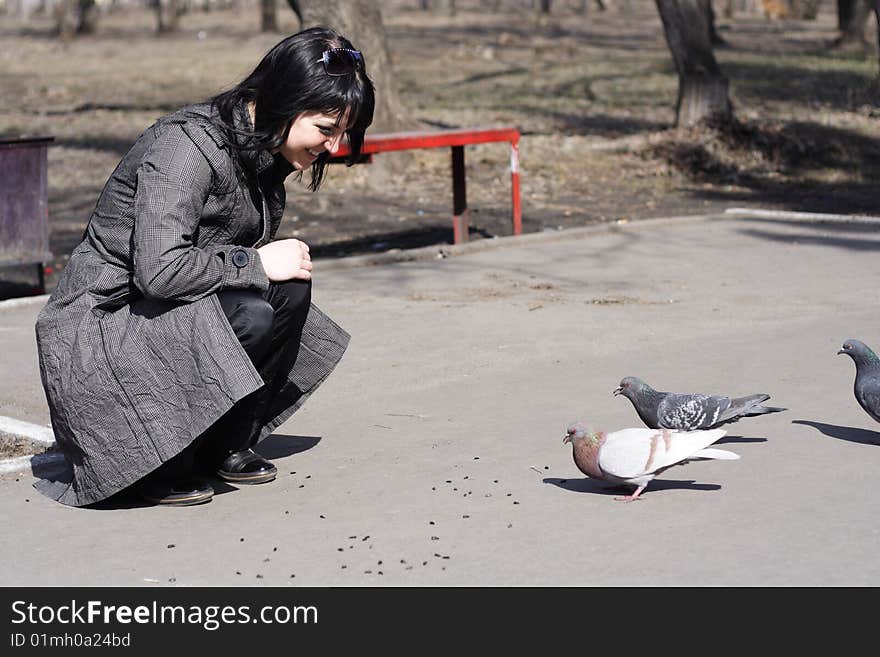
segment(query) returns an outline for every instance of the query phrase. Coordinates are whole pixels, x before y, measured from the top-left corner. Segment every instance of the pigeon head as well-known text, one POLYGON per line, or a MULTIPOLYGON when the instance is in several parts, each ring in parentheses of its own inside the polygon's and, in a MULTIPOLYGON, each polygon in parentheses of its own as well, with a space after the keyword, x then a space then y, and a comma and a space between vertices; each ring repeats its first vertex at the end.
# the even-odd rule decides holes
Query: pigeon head
POLYGON ((640 393, 645 392, 654 391, 647 383, 636 377, 626 377, 621 380, 619 385, 613 392, 614 396, 623 395, 633 401, 640 393))
POLYGON ((568 427, 566 435, 563 439, 563 444, 569 443, 576 439, 582 439, 587 435, 586 428, 579 422, 573 424, 568 427))
POLYGON ((836 354, 845 354, 849 356, 858 364, 875 364, 880 362, 876 354, 866 345, 860 341, 855 339, 847 339, 843 344, 840 350, 836 354))
POLYGON ((603 434, 602 432, 590 431, 581 423, 577 422, 568 427, 566 435, 563 439, 563 444, 569 443, 573 443, 576 441, 585 439, 593 441, 599 440, 603 434))

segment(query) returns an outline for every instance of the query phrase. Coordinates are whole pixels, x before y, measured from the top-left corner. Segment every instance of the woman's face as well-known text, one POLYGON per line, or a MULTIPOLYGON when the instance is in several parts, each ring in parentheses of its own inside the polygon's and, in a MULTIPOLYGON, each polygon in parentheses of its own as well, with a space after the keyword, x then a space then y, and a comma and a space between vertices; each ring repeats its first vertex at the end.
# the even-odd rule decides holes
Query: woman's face
POLYGON ((277 149, 288 162, 297 170, 304 170, 309 169, 319 155, 324 152, 334 153, 338 148, 346 127, 345 117, 340 118, 338 113, 328 114, 308 111, 300 114, 292 121, 287 140, 277 149))

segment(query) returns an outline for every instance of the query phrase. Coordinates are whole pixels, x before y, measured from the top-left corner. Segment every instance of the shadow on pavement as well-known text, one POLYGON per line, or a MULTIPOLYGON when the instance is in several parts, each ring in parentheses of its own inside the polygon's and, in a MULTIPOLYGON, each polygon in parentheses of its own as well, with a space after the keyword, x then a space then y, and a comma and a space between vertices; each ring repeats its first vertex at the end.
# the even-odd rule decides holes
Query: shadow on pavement
MULTIPOLYGON (((634 489, 629 486, 620 486, 599 480, 587 478, 574 479, 544 478, 543 483, 553 485, 572 492, 611 495, 630 494, 634 489)), ((693 480, 667 480, 655 479, 648 486, 642 495, 648 494, 653 491, 676 489, 703 490, 718 490, 722 487, 717 484, 698 484, 693 480)))
POLYGON ((278 434, 274 434, 267 437, 255 447, 255 451, 264 457, 271 460, 285 457, 311 449, 320 442, 321 437, 315 436, 298 436, 278 434))
POLYGON ((748 443, 767 442, 767 438, 759 437, 748 437, 736 435, 726 435, 713 444, 717 445, 729 443, 748 443))
POLYGON ((793 420, 791 424, 798 424, 812 427, 818 430, 825 435, 835 438, 861 444, 870 444, 880 446, 880 433, 873 431, 859 428, 828 424, 816 421, 802 420, 793 420))

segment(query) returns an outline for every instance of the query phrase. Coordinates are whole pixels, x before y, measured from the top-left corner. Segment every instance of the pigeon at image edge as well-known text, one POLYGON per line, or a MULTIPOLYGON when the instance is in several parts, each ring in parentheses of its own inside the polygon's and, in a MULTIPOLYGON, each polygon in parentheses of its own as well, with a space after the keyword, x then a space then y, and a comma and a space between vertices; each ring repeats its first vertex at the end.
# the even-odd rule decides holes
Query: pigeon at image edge
POLYGON ((853 391, 857 401, 864 410, 876 421, 880 422, 880 358, 864 343, 855 339, 847 339, 837 354, 845 354, 851 357, 856 367, 856 372, 853 391))

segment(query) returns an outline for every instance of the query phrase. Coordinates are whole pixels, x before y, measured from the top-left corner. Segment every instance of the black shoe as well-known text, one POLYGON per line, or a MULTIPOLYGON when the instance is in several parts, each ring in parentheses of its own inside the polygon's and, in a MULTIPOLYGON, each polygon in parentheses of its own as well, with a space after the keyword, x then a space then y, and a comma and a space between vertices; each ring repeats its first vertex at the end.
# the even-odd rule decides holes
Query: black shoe
POLYGON ((249 448, 229 455, 223 462, 217 472, 218 477, 240 484, 257 484, 264 483, 274 480, 277 474, 277 468, 271 463, 249 448))
POLYGON ((215 494, 212 486, 204 480, 191 477, 175 481, 169 480, 146 481, 137 487, 137 493, 144 499, 158 505, 167 506, 190 506, 209 502, 215 494))

